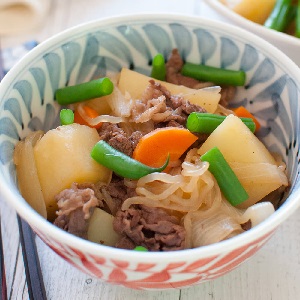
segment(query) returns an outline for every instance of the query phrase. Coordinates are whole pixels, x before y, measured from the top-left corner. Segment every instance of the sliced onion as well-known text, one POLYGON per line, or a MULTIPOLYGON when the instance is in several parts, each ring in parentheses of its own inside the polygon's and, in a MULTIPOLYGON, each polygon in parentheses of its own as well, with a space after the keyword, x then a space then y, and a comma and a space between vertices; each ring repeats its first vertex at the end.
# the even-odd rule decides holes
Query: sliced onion
POLYGON ((233 112, 233 111, 219 104, 218 104, 217 108, 215 112, 215 114, 218 114, 226 116, 234 113, 233 112))
POLYGON ((270 202, 261 202, 253 205, 246 209, 246 210, 242 216, 240 222, 242 224, 247 222, 247 221, 251 220, 251 224, 253 228, 255 226, 257 225, 266 219, 275 212, 274 205, 270 202))
POLYGON ((113 93, 110 96, 110 100, 108 103, 110 106, 112 111, 116 116, 123 117, 129 117, 131 114, 131 110, 132 104, 131 97, 127 92, 124 96, 117 87, 117 85, 115 84, 113 93))
POLYGON ((123 122, 123 118, 109 115, 101 115, 97 117, 93 118, 88 117, 85 112, 83 106, 83 104, 82 103, 77 106, 77 107, 79 115, 91 126, 94 126, 99 124, 100 123, 105 122, 114 123, 118 123, 123 122))
POLYGON ((192 244, 193 248, 211 244, 227 239, 229 236, 236 235, 243 232, 243 231, 239 223, 229 216, 228 215, 218 212, 208 217, 204 218, 200 216, 198 219, 193 222, 192 229, 193 227, 192 234, 192 244))
POLYGON ((210 86, 203 88, 202 89, 202 90, 209 91, 209 92, 217 94, 221 92, 221 87, 219 86, 217 86, 213 85, 215 86, 210 86))

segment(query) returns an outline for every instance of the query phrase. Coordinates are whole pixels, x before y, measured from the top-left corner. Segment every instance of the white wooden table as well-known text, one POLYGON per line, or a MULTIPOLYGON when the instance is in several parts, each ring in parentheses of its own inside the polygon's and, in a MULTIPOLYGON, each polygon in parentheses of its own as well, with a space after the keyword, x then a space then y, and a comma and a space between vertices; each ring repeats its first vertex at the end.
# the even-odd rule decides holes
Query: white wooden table
MULTIPOLYGON (((257 254, 235 270, 219 279, 186 289, 171 291, 155 291, 151 292, 130 290, 119 286, 115 286, 101 282, 82 273, 64 261, 37 238, 38 250, 48 299, 59 300, 83 300, 88 299, 129 300, 189 300, 193 299, 214 300, 291 300, 300 299, 300 209, 279 228, 271 239, 257 254)), ((52 0, 51 9, 43 24, 33 32, 19 36, 1 38, 1 47, 7 47, 14 46, 26 41, 34 39, 40 42, 53 35, 65 29, 83 22, 120 13, 151 11, 171 12, 202 15, 203 13, 201 0, 154 0, 150 1, 136 0, 52 0)), ((0 193, 0 204, 2 223, 8 291, 9 299, 28 299, 28 293, 16 219, 14 210, 1 200, 0 193)))

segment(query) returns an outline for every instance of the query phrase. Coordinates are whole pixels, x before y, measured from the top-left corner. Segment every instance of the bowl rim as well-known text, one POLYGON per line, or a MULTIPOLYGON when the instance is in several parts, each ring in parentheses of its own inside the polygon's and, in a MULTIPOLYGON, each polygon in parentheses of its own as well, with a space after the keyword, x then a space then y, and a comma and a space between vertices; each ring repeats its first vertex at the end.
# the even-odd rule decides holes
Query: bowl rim
MULTIPOLYGON (((192 249, 187 249, 178 251, 164 252, 140 252, 129 250, 120 249, 98 244, 82 239, 64 231, 47 221, 32 208, 18 193, 10 188, 1 168, 0 171, 0 187, 2 198, 20 214, 30 224, 40 232, 50 237, 54 240, 73 248, 80 249, 81 252, 107 258, 139 262, 144 262, 148 259, 155 259, 156 263, 167 263, 177 261, 192 261, 196 257, 200 258, 223 254, 251 243, 272 232, 284 221, 300 207, 300 189, 299 178, 295 179, 295 184, 293 188, 293 194, 291 201, 286 202, 283 206, 263 222, 250 230, 228 240, 213 244, 192 249)), ((263 49, 274 57, 279 56, 282 65, 288 65, 290 74, 295 78, 299 74, 299 70, 295 63, 282 52, 268 42, 257 36, 237 26, 202 17, 183 14, 149 13, 141 14, 130 14, 107 17, 83 23, 72 27, 52 36, 37 46, 22 58, 8 73, 0 84, 0 99, 2 94, 4 95, 10 84, 19 72, 37 56, 50 49, 56 45, 66 41, 70 36, 74 37, 86 31, 90 30, 99 29, 118 24, 133 24, 137 22, 152 22, 159 21, 168 23, 175 22, 200 26, 205 24, 216 29, 221 29, 229 35, 231 34, 238 37, 248 36, 247 39, 252 40, 263 49)))
POLYGON ((274 30, 267 28, 262 25, 247 19, 243 17, 229 8, 225 5, 220 2, 220 0, 203 0, 205 3, 228 19, 234 22, 240 26, 244 26, 244 28, 250 31, 253 30, 256 32, 265 36, 268 36, 274 39, 278 39, 284 43, 288 42, 294 46, 300 46, 300 39, 292 36, 285 33, 274 30))

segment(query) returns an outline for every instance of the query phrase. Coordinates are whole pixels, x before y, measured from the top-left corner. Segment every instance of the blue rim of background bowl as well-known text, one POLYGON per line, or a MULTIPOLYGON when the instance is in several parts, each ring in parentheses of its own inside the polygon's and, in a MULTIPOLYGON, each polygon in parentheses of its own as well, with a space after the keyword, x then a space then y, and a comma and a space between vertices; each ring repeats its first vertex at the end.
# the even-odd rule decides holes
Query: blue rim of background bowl
MULTIPOLYGON (((211 257, 218 254, 225 253, 252 242, 261 237, 271 232, 291 215, 293 214, 300 205, 300 194, 299 177, 295 178, 292 200, 287 202, 278 210, 266 220, 249 231, 227 240, 218 243, 197 248, 170 252, 139 252, 115 248, 97 244, 91 242, 77 237, 62 230, 47 221, 29 206, 21 196, 14 193, 9 189, 8 185, 3 183, 5 180, 2 172, 0 169, 0 185, 1 191, 4 197, 11 200, 13 206, 20 215, 26 219, 41 232, 45 232, 46 235, 63 244, 80 249, 80 251, 90 254, 102 256, 106 258, 115 258, 133 261, 144 261, 148 259, 155 259, 156 264, 160 262, 164 263, 184 260, 188 261, 192 260, 196 257, 211 257)), ((143 14, 120 15, 92 21, 73 27, 55 35, 42 43, 32 50, 18 63, 8 73, 0 84, 0 91, 2 87, 9 86, 17 74, 35 57, 47 50, 51 49, 49 45, 58 43, 68 40, 68 36, 72 35, 76 36, 81 34, 89 29, 102 28, 122 23, 122 24, 151 21, 180 22, 193 25, 198 24, 208 24, 216 29, 222 28, 222 30, 244 40, 244 36, 249 36, 249 40, 253 40, 259 49, 268 56, 279 56, 282 66, 288 65, 289 73, 294 78, 300 75, 299 68, 283 53, 275 47, 261 38, 239 27, 210 19, 182 14, 145 13, 143 14)), ((0 100, 2 96, 0 92, 0 100)))

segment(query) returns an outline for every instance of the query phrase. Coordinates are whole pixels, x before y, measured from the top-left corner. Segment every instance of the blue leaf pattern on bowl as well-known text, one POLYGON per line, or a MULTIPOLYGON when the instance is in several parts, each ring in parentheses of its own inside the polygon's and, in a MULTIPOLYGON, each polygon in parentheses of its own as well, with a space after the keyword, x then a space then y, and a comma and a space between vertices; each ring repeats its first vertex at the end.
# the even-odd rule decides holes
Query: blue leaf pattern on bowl
POLYGON ((247 86, 249 88, 257 84, 261 83, 266 82, 274 76, 275 72, 275 67, 273 63, 272 63, 270 59, 266 58, 258 67, 254 74, 254 75, 247 86))
POLYGON ((8 98, 4 105, 4 110, 6 110, 10 111, 12 115, 15 119, 21 126, 23 129, 24 124, 22 122, 22 115, 20 105, 17 99, 15 98, 8 98))
MULTIPOLYGON (((292 115, 290 119, 292 123, 292 120, 297 120, 298 112, 298 108, 299 104, 298 96, 297 87, 295 83, 292 79, 288 78, 286 83, 288 91, 289 106, 295 108, 290 110, 291 115, 292 115)), ((293 136, 293 144, 297 139, 297 129, 296 131, 294 127, 293 136)), ((296 129, 300 127, 297 124, 296 129)))
POLYGON ((204 64, 213 56, 216 50, 218 44, 216 39, 211 33, 206 30, 202 29, 195 29, 194 32, 196 36, 199 52, 201 56, 201 59, 199 63, 204 64))
POLYGON ((135 29, 129 26, 125 25, 117 27, 118 31, 123 35, 136 50, 150 63, 152 59, 151 53, 141 34, 135 29))
POLYGON ((85 82, 86 81, 91 69, 93 65, 91 62, 98 54, 99 45, 98 41, 94 36, 88 35, 86 43, 84 50, 79 72, 78 75, 76 82, 77 83, 85 82))
MULTIPOLYGON (((78 43, 70 42, 63 45, 62 44, 62 48, 64 55, 65 67, 66 73, 66 77, 69 78, 70 78, 71 73, 76 65, 80 56, 81 47, 80 46, 78 43)), ((68 81, 67 80, 66 85, 68 85, 68 81)))
POLYGON ((8 141, 4 141, 0 146, 0 160, 3 165, 7 163, 11 162, 12 158, 11 153, 12 153, 14 148, 14 144, 12 142, 8 141))
POLYGON ((259 57, 257 50, 252 46, 248 44, 246 44, 244 50, 241 60, 241 67, 240 69, 246 72, 251 70, 257 64, 259 57))
POLYGON ((15 124, 12 119, 8 118, 9 117, 5 117, 0 119, 0 135, 3 135, 10 138, 17 140, 19 140, 19 137, 18 130, 15 124))
POLYGON ((181 56, 185 62, 190 53, 192 48, 192 36, 191 34, 183 25, 175 23, 171 23, 173 24, 170 24, 170 28, 174 37, 176 47, 181 55, 181 56))
POLYGON ((116 37, 112 34, 105 32, 98 32, 94 35, 99 43, 100 47, 103 48, 109 52, 117 58, 126 63, 127 61, 128 65, 132 65, 133 63, 133 59, 132 54, 128 47, 120 39, 116 37))
POLYGON ((253 102, 257 101, 260 102, 270 101, 270 99, 273 103, 270 104, 274 105, 278 104, 277 103, 278 96, 282 94, 283 91, 286 86, 286 82, 287 78, 286 75, 283 75, 283 76, 279 78, 274 81, 264 89, 264 90, 259 93, 253 98, 253 102))
POLYGON ((240 52, 238 47, 231 39, 227 38, 221 38, 221 62, 220 67, 225 69, 227 68, 236 62, 237 57, 239 57, 239 52, 240 52))
POLYGON ((51 85, 53 93, 59 88, 59 81, 61 73, 61 63, 62 57, 58 55, 60 54, 54 53, 49 53, 43 56, 46 63, 50 80, 51 85))
POLYGON ((40 97, 40 102, 42 106, 44 102, 44 96, 46 81, 45 75, 44 71, 40 68, 30 68, 29 71, 32 75, 33 76, 38 88, 39 93, 40 97))
POLYGON ((117 61, 116 60, 109 57, 105 57, 97 56, 98 57, 94 57, 91 61, 97 67, 94 72, 92 76, 92 78, 102 77, 107 75, 107 72, 118 72, 122 67, 122 65, 117 61))
POLYGON ((30 83, 26 80, 20 80, 14 84, 14 89, 16 89, 19 93, 22 98, 27 110, 31 117, 32 113, 31 109, 32 97, 32 87, 30 83))
POLYGON ((164 57, 168 57, 171 52, 172 48, 172 43, 170 38, 170 34, 161 26, 159 26, 155 24, 148 24, 142 27, 148 37, 153 46, 156 50, 156 52, 161 53, 164 57))
POLYGON ((53 106, 53 105, 49 104, 46 104, 46 114, 43 123, 39 117, 34 117, 29 121, 28 126, 31 130, 31 131, 42 130, 46 132, 47 131, 54 128, 59 125, 59 116, 53 106))

